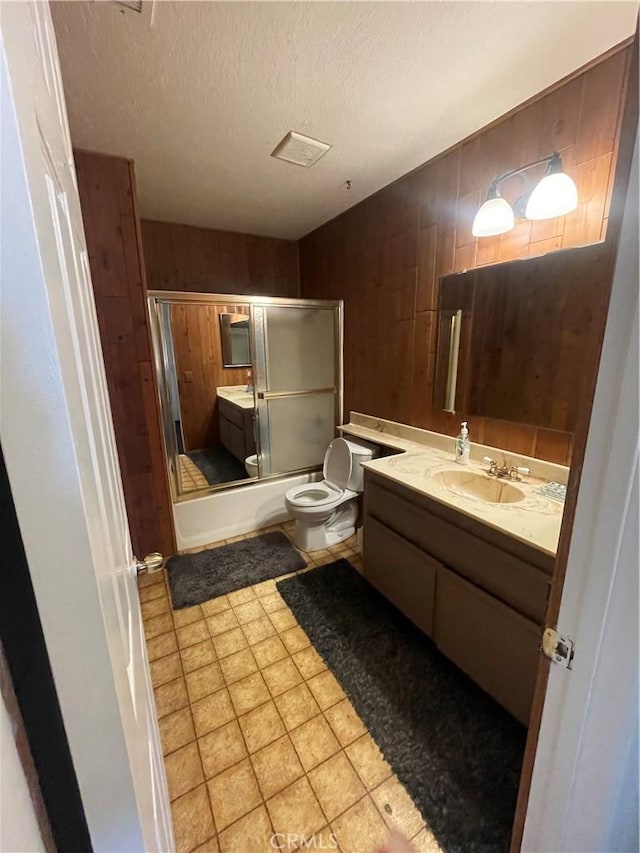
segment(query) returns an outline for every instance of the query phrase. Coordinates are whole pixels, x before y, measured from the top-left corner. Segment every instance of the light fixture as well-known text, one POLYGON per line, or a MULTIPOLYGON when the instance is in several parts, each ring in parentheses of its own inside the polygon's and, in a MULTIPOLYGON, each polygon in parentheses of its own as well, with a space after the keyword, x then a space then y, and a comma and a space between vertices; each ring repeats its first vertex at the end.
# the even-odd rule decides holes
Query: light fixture
POLYGON ((512 229, 515 223, 514 212, 508 202, 500 195, 495 181, 489 191, 487 199, 477 212, 472 227, 472 234, 477 237, 485 237, 499 235, 512 229))
POLYGON ((546 176, 541 180, 533 190, 526 205, 525 216, 531 220, 540 220, 562 216, 576 209, 578 202, 577 188, 574 182, 562 169, 562 164, 560 156, 554 152, 549 163, 546 176))
POLYGON ((513 228, 515 223, 515 215, 522 216, 523 208, 525 217, 532 220, 539 220, 559 217, 574 210, 579 202, 575 183, 562 169, 562 161, 557 151, 544 158, 498 175, 491 184, 486 200, 477 212, 472 227, 472 234, 477 237, 495 236, 507 232, 513 228), (544 163, 548 163, 547 174, 531 191, 521 196, 514 204, 515 211, 499 193, 499 184, 512 177, 544 163))

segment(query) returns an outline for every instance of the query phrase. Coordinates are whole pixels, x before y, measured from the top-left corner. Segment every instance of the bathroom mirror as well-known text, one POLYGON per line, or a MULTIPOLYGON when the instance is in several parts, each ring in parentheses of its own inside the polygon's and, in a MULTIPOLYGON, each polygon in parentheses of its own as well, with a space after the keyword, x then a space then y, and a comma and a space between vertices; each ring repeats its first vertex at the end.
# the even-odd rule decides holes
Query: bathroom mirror
POLYGON ((151 291, 148 300, 168 467, 174 499, 184 500, 209 491, 238 486, 259 479, 315 469, 321 465, 324 453, 342 416, 341 302, 192 293, 151 291))
POLYGON ((251 367, 250 348, 249 315, 240 313, 219 313, 223 366, 226 368, 251 367))
POLYGON ((582 248, 558 251, 536 258, 484 267, 444 277, 440 281, 436 370, 434 381, 434 406, 443 410, 532 425, 572 433, 582 406, 584 388, 599 354, 607 294, 593 271, 603 267, 595 261, 603 250, 602 243, 582 248))

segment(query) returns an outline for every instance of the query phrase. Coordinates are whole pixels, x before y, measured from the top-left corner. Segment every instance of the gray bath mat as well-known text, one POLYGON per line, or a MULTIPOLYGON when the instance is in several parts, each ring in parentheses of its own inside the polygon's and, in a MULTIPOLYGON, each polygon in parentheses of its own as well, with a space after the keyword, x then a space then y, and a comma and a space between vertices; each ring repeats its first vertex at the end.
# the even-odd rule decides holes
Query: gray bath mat
POLYGON ((445 853, 503 853, 508 852, 526 733, 524 728, 438 651, 436 645, 370 585, 344 559, 279 582, 277 588, 320 655, 333 672, 400 781, 404 784, 445 853))
POLYGON ((209 549, 193 554, 176 555, 167 562, 167 569, 173 607, 177 609, 195 605, 229 592, 304 568, 305 561, 283 532, 275 531, 245 540, 209 549))

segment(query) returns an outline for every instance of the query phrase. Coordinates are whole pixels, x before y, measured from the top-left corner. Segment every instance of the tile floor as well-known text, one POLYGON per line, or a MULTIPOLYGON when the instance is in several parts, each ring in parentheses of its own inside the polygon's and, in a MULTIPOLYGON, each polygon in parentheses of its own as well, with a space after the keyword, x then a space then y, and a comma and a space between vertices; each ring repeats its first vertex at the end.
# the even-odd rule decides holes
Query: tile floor
POLYGON ((209 488, 209 485, 204 475, 191 459, 185 454, 178 454, 179 466, 180 491, 185 492, 209 488))
MULTIPOLYGON (((176 848, 181 853, 193 851, 243 853, 304 848, 303 837, 316 836, 310 849, 359 853, 373 853, 388 840, 390 828, 396 827, 411 841, 415 852, 441 850, 403 786, 398 781, 340 686, 310 642, 271 580, 224 595, 192 608, 172 611, 164 572, 140 579, 140 596, 172 810, 176 848)), ((344 556, 361 569, 354 540, 326 550, 303 554, 309 570, 344 556)), ((291 535, 292 523, 273 528, 291 535)), ((222 541, 237 541, 265 531, 222 541)))

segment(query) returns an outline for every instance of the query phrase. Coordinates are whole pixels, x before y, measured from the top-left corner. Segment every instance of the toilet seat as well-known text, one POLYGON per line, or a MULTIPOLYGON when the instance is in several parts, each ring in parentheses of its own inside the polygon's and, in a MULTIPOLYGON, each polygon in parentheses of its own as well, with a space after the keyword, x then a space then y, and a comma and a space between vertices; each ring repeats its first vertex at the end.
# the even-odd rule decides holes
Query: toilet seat
POLYGON ((308 483, 294 487, 286 492, 285 499, 291 504, 301 511, 319 508, 325 509, 337 505, 354 494, 347 490, 338 489, 325 481, 315 483, 308 483))

